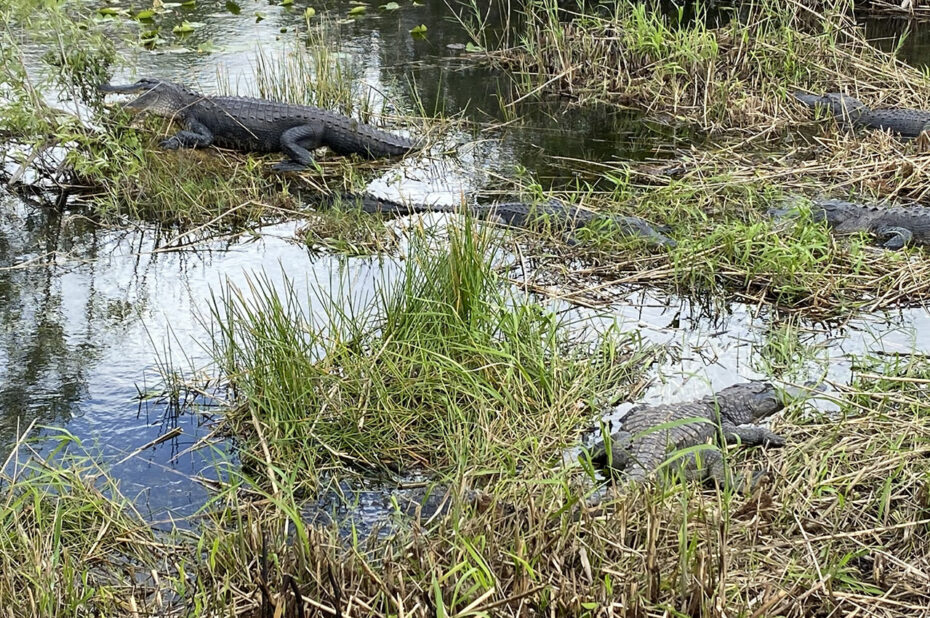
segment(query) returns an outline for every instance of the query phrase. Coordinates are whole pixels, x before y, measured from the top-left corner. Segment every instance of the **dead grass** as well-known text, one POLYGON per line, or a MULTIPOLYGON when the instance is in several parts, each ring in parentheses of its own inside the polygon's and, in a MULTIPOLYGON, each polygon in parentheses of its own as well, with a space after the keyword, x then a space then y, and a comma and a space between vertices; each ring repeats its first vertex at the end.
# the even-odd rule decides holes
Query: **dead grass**
MULTIPOLYGON (((251 576, 262 581, 243 590, 237 612, 293 611, 299 604, 312 615, 377 616, 493 615, 518 617, 528 613, 585 616, 726 615, 803 617, 818 615, 921 616, 930 602, 930 480, 925 463, 930 447, 926 360, 875 362, 838 399, 842 412, 831 417, 801 405, 792 406, 774 428, 788 437, 788 446, 780 451, 741 450, 730 454, 732 465, 769 468, 770 482, 748 497, 674 484, 635 490, 605 505, 605 509, 574 516, 581 491, 579 470, 553 468, 482 482, 480 477, 465 477, 465 484, 480 483, 492 497, 480 507, 459 497, 451 517, 422 522, 384 541, 341 540, 332 532, 289 520, 287 500, 272 498, 258 505, 215 514, 225 525, 210 525, 202 544, 220 548, 234 543, 243 558, 262 555, 250 562, 251 576)), ((209 560, 200 571, 205 591, 223 589, 236 572, 227 565, 219 572, 209 560)))
POLYGON ((893 106, 927 107, 930 94, 926 75, 870 45, 849 14, 849 2, 841 0, 814 11, 804 3, 763 0, 741 4, 739 17, 717 28, 706 15, 711 9, 697 7, 698 17, 679 23, 676 16, 664 16, 650 3, 619 2, 610 15, 584 13, 566 21, 552 0, 527 2, 527 27, 518 45, 489 54, 491 58, 522 76, 519 81, 525 97, 552 91, 582 104, 603 102, 642 109, 650 116, 671 116, 710 131, 750 130, 754 133, 797 123, 811 115, 789 99, 793 90, 851 92, 875 107, 893 99, 893 106))

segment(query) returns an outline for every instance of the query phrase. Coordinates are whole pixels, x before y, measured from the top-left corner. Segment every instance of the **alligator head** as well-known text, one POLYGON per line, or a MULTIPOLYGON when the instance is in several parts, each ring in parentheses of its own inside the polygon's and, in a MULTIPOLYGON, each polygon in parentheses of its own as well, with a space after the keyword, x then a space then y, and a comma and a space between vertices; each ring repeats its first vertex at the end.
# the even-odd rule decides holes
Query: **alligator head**
POLYGON ((823 200, 814 200, 811 210, 811 217, 813 221, 826 221, 829 226, 836 228, 853 219, 856 219, 862 216, 863 208, 861 205, 843 200, 833 199, 825 199, 823 200))
POLYGON ((728 419, 737 424, 753 423, 765 418, 781 410, 787 402, 788 394, 767 381, 752 381, 734 385, 726 388, 709 398, 716 401, 728 419))
POLYGON ((795 92, 793 94, 795 98, 807 105, 814 108, 819 107, 829 109, 833 115, 855 121, 865 114, 871 112, 870 108, 854 97, 840 93, 835 92, 827 93, 821 96, 795 92))
POLYGON ((106 93, 117 93, 126 94, 141 93, 137 98, 122 105, 123 108, 134 112, 146 112, 161 116, 170 117, 204 97, 201 95, 175 83, 153 78, 143 78, 132 84, 124 85, 103 84, 99 86, 99 90, 106 93))

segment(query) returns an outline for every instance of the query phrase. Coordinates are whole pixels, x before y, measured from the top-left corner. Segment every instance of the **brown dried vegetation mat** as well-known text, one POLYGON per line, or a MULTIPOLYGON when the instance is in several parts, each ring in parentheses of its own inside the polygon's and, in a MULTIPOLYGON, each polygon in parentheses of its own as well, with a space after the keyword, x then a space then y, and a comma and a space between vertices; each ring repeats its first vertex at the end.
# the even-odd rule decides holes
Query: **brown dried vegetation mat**
POLYGON ((859 96, 869 105, 927 107, 929 92, 927 78, 920 71, 871 46, 850 16, 850 3, 840 0, 814 12, 803 3, 766 0, 740 4, 738 13, 729 23, 714 27, 714 17, 699 5, 694 19, 665 15, 652 3, 619 2, 608 16, 592 11, 567 17, 551 0, 536 0, 526 4, 527 26, 517 45, 492 53, 490 57, 523 77, 519 80, 526 95, 552 91, 581 103, 604 102, 640 108, 652 116, 672 116, 711 131, 740 129, 759 132, 808 118, 811 112, 791 102, 790 93, 800 88, 811 92, 846 91, 859 96))
POLYGON ((930 604, 930 482, 926 464, 930 449, 930 408, 927 404, 928 373, 925 360, 906 358, 867 367, 840 398, 841 412, 828 416, 801 406, 791 407, 775 427, 789 439, 782 451, 734 453, 733 464, 759 466, 759 458, 769 457, 770 482, 748 497, 675 484, 632 491, 596 513, 586 511, 576 518, 579 487, 559 470, 492 483, 483 506, 455 508, 454 516, 418 526, 385 541, 362 542, 349 549, 331 533, 288 520, 286 508, 270 508, 277 500, 224 513, 238 522, 235 531, 212 525, 203 540, 215 552, 235 546, 236 552, 206 561, 198 573, 205 591, 230 590, 247 563, 253 581, 235 591, 237 614, 258 616, 275 610, 294 617, 299 606, 307 615, 380 616, 490 615, 511 616, 538 614, 603 616, 723 615, 806 617, 824 615, 916 616, 930 604))

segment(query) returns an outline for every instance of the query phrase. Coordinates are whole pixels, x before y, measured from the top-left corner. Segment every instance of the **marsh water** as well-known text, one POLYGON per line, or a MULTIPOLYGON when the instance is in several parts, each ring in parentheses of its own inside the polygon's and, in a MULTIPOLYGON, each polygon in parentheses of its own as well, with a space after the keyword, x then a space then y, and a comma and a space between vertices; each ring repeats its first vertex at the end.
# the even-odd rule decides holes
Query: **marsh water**
MULTIPOLYGON (((210 435, 221 402, 202 397, 194 407, 179 409, 163 396, 159 368, 169 365, 194 381, 209 361, 209 308, 212 296, 230 282, 247 291, 249 279, 263 275, 280 284, 286 272, 298 289, 369 295, 399 272, 396 256, 350 257, 313 253, 296 240, 295 223, 269 226, 254 234, 199 243, 187 249, 167 251, 157 232, 147 228, 100 229, 73 211, 60 212, 0 192, 0 458, 29 426, 36 450, 51 449, 62 429, 79 438, 87 450, 102 457, 123 488, 154 521, 185 517, 201 506, 209 494, 197 477, 216 478, 237 461, 231 444, 210 435), (138 450, 170 432, 173 437, 152 447, 138 450)), ((557 100, 517 105, 510 113, 501 110, 513 98, 506 79, 485 67, 463 59, 468 38, 443 1, 428 0, 389 11, 370 4, 366 14, 342 22, 336 52, 355 66, 359 87, 386 99, 394 109, 413 114, 415 91, 425 110, 466 119, 469 130, 453 129, 447 152, 412 156, 371 180, 372 193, 448 201, 485 188, 498 175, 514 174, 522 166, 553 188, 572 184, 576 173, 569 162, 667 159, 699 137, 664 125, 644 123, 633 113, 574 109, 557 100), (427 25, 426 38, 413 38, 409 31, 420 24, 427 25)), ((779 319, 771 311, 737 303, 712 311, 697 302, 655 289, 607 289, 612 300, 593 310, 539 297, 575 324, 582 320, 599 326, 615 322, 670 350, 666 360, 651 370, 652 381, 640 401, 677 401, 704 395, 736 382, 765 376, 766 344, 779 319)), ((181 81, 209 93, 226 84, 240 94, 257 94, 254 73, 257 54, 285 54, 304 24, 305 2, 286 7, 243 0, 235 11, 227 2, 201 0, 193 9, 176 6, 160 25, 164 40, 153 49, 129 48, 114 81, 146 75, 181 81), (193 32, 181 38, 171 34, 172 23, 197 23, 193 32)), ((919 308, 850 317, 841 324, 800 323, 800 338, 817 353, 795 370, 796 380, 827 378, 838 385, 848 382, 852 358, 869 353, 930 352, 930 312, 919 308)), ((357 494, 364 520, 371 522, 390 510, 382 484, 357 494)), ((929 46, 912 37, 906 60, 919 64, 930 62, 929 46)), ((318 13, 346 17, 352 2, 313 3, 318 13)), ((906 27, 906 22, 886 22, 871 29, 887 41, 906 27)), ((306 293, 308 312, 319 311, 320 294, 306 293)), ((627 402, 608 414, 614 420, 632 404, 627 402)))

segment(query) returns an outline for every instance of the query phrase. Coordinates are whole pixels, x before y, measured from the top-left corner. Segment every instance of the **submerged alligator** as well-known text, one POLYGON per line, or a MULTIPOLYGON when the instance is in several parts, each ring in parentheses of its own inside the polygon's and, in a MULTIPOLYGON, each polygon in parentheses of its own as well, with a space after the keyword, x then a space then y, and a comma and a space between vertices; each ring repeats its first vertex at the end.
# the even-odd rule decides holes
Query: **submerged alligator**
MULTIPOLYGON (((590 225, 603 225, 616 228, 622 234, 640 239, 650 246, 675 247, 677 243, 663 233, 667 228, 658 228, 638 217, 598 213, 553 199, 537 204, 514 202, 465 206, 474 217, 485 220, 495 220, 512 227, 529 228, 547 223, 565 232, 565 240, 571 244, 577 244, 573 232, 590 225)), ((341 203, 356 204, 362 211, 373 214, 407 215, 433 212, 446 213, 460 212, 463 207, 450 205, 406 204, 367 195, 343 195, 338 198, 341 203)))
MULTIPOLYGON (((788 392, 762 381, 753 381, 735 385, 697 401, 651 406, 636 406, 624 417, 622 430, 611 435, 609 451, 602 442, 592 451, 592 462, 622 473, 630 480, 643 482, 656 472, 674 451, 702 445, 710 441, 779 447, 784 445, 784 439, 766 428, 753 424, 783 409, 788 392)), ((744 480, 726 473, 722 452, 713 445, 682 456, 683 469, 687 479, 712 480, 725 485, 740 487, 744 480)), ((763 473, 755 472, 751 480, 755 481, 763 473)))
POLYGON ((810 107, 829 110, 833 115, 854 125, 883 130, 889 130, 893 133, 905 137, 917 138, 930 127, 930 111, 899 108, 889 108, 873 110, 854 97, 840 93, 830 93, 820 96, 795 92, 793 96, 810 107))
POLYGON ((254 98, 225 96, 207 97, 178 84, 156 79, 145 78, 128 85, 101 85, 99 90, 109 93, 142 93, 124 106, 128 110, 149 113, 169 118, 184 126, 183 130, 159 143, 167 149, 206 147, 212 144, 240 151, 281 152, 287 157, 273 168, 278 171, 300 171, 313 162, 312 151, 321 146, 326 146, 340 155, 356 154, 366 158, 390 157, 404 154, 418 147, 412 140, 389 133, 339 114, 313 107, 254 98))
MULTIPOLYGON (((845 234, 865 232, 884 240, 882 247, 896 250, 912 244, 930 245, 930 209, 922 207, 904 207, 896 206, 886 207, 870 206, 837 199, 819 199, 812 202, 811 213, 814 221, 825 221, 836 233, 845 234)), ((771 210, 770 215, 777 217, 789 216, 794 212, 792 208, 771 210)))

